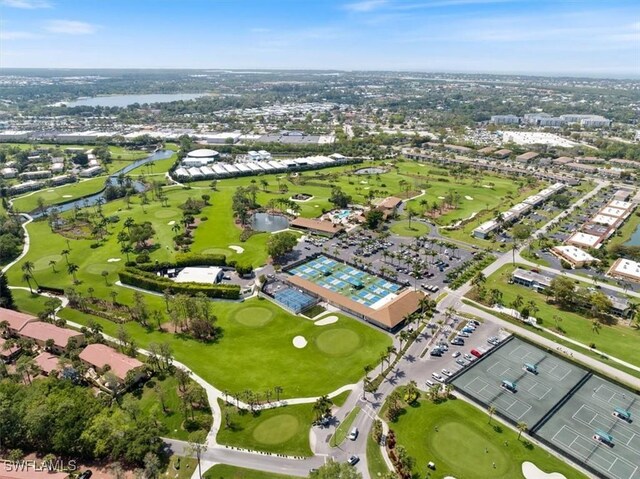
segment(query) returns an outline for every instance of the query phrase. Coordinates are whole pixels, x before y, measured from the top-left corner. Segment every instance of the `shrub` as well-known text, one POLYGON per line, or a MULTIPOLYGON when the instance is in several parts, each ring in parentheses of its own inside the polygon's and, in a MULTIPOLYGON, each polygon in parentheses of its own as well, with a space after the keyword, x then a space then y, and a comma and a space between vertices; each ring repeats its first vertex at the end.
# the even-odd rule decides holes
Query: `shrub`
POLYGON ((149 263, 151 260, 149 254, 145 253, 143 253, 136 256, 136 263, 140 264, 145 263, 149 263))
POLYGON ((252 274, 253 270, 253 266, 250 264, 237 264, 235 268, 237 273, 241 276, 248 276, 252 274))

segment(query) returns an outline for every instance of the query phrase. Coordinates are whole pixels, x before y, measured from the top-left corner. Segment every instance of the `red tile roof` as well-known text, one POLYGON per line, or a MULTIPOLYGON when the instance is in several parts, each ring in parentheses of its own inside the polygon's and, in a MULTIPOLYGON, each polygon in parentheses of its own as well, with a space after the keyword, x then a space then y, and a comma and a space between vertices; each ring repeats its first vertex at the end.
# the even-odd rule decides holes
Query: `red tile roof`
POLYGON ((320 231, 330 233, 336 233, 341 231, 344 229, 341 225, 335 224, 329 221, 305 218, 301 217, 296 217, 290 224, 291 226, 320 231))
POLYGON ((3 308, 0 308, 0 322, 5 321, 9 322, 9 328, 16 331, 20 331, 26 324, 30 322, 37 321, 36 317, 23 313, 16 311, 3 308))
POLYGON ((385 209, 391 209, 395 208, 401 204, 402 203, 402 199, 397 197, 391 196, 385 198, 378 203, 377 207, 385 209))
POLYGON ((4 345, 5 345, 7 341, 4 338, 0 337, 0 356, 9 357, 15 353, 20 350, 20 347, 14 345, 7 349, 4 349, 4 345))
POLYGON ((84 336, 79 332, 74 330, 58 327, 53 324, 37 321, 25 325, 20 332, 20 335, 28 338, 45 342, 49 339, 53 339, 56 346, 63 348, 67 346, 69 339, 84 336))
POLYGON ((53 370, 60 369, 58 363, 59 357, 47 352, 43 352, 34 358, 35 363, 40 367, 40 369, 48 374, 52 372, 53 370))
POLYGON ((79 355, 80 359, 88 363, 96 368, 101 369, 108 364, 112 373, 121 380, 125 379, 128 372, 135 369, 143 366, 142 362, 136 359, 123 354, 106 345, 100 344, 90 344, 79 355))

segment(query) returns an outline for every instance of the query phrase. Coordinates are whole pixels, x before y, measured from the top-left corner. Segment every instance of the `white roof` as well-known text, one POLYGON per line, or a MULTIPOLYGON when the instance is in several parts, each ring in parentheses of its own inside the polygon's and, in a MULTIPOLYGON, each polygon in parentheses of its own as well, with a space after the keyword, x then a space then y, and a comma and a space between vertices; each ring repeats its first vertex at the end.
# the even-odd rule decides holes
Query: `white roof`
POLYGON ((633 203, 619 200, 612 200, 608 205, 608 206, 625 210, 627 210, 632 207, 633 207, 633 203))
POLYGON ((215 164, 212 166, 213 171, 218 174, 226 174, 227 172, 221 165, 215 164))
POLYGON ((198 149, 190 152, 187 155, 188 158, 212 158, 220 154, 216 151, 211 149, 198 149))
POLYGON ((268 161, 267 163, 276 169, 280 169, 285 168, 287 167, 280 162, 271 160, 272 161, 268 161))
POLYGON ((620 219, 612 216, 611 216, 600 214, 598 214, 593 217, 591 221, 597 223, 605 225, 612 226, 616 224, 619 220, 620 219))
POLYGON ((600 214, 611 216, 616 218, 620 218, 624 216, 626 214, 626 210, 607 206, 600 211, 600 214))
POLYGON ((267 162, 259 161, 261 162, 257 162, 257 165, 263 169, 266 170, 270 170, 274 169, 272 165, 271 165, 267 162))
POLYGON ((592 235, 582 232, 577 232, 567 239, 567 243, 575 243, 583 246, 596 248, 600 240, 599 236, 592 235))
POLYGON ((178 168, 175 170, 175 174, 178 176, 185 177, 190 176, 188 171, 184 168, 178 168))
POLYGON ((188 169, 189 174, 194 177, 197 176, 202 176, 202 174, 199 168, 195 167, 193 167, 188 169))
POLYGON ((569 245, 564 245, 560 246, 557 246, 552 249, 559 253, 565 256, 576 262, 589 262, 598 261, 598 260, 583 250, 575 246, 569 245))
POLYGON ((262 167, 261 169, 255 162, 250 162, 252 163, 247 163, 247 165, 251 170, 256 171, 262 171, 262 167))
POLYGON ((640 263, 627 259, 623 259, 621 258, 615 262, 609 273, 616 273, 621 274, 635 278, 635 279, 640 280, 640 263))
POLYGON ((479 225, 476 229, 475 227, 474 231, 486 233, 493 231, 498 225, 498 224, 495 220, 491 220, 479 225))
POLYGON ((201 172, 206 176, 213 175, 214 173, 214 172, 211 168, 207 166, 204 166, 200 168, 201 172))
POLYGON ((222 272, 222 268, 216 267, 186 267, 178 273, 174 281, 179 283, 192 282, 210 284, 215 283, 218 277, 222 272))
POLYGON ((248 165, 240 163, 239 163, 235 165, 238 170, 244 172, 248 172, 253 170, 250 169, 248 165))

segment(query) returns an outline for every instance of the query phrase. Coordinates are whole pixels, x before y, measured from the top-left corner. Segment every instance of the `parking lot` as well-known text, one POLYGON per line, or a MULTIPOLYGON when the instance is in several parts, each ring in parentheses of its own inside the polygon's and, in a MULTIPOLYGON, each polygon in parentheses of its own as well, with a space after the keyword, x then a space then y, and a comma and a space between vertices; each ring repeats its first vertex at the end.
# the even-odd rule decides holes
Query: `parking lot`
POLYGON ((564 449, 571 455, 608 477, 616 479, 640 479, 640 420, 640 397, 600 377, 592 376, 571 398, 538 432, 540 436, 564 449), (594 439, 595 431, 601 431, 613 437, 613 445, 608 445, 594 439), (630 422, 616 417, 612 414, 617 407, 631 412, 630 422))
POLYGON ((427 293, 436 295, 448 282, 446 276, 447 272, 472 258, 475 253, 458 247, 450 243, 428 238, 410 238, 393 235, 381 238, 378 234, 365 230, 357 230, 343 236, 331 239, 322 237, 308 236, 296 247, 297 257, 302 257, 325 253, 349 263, 362 270, 394 281, 404 285, 418 287, 427 293))

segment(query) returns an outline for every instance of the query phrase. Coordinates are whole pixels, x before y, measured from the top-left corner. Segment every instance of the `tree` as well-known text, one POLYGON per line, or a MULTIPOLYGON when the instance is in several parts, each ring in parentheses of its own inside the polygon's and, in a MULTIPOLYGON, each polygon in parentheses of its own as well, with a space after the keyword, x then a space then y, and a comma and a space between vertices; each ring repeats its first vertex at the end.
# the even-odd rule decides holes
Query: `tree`
POLYGON ((365 216, 365 224, 367 228, 373 230, 377 229, 383 220, 384 216, 383 212, 377 209, 373 208, 368 211, 365 216))
POLYGON ((39 285, 36 279, 33 274, 34 269, 34 265, 33 262, 29 261, 25 261, 21 267, 21 269, 24 273, 29 275, 34 281, 37 287, 39 288, 39 285))
POLYGON ((15 309, 15 304, 13 298, 12 292, 9 288, 8 283, 6 277, 4 273, 0 272, 0 307, 8 309, 15 309))
POLYGON ((345 462, 337 462, 330 458, 327 462, 315 471, 311 471, 309 478, 312 479, 362 479, 363 476, 356 469, 345 462))
POLYGON ((267 252, 274 260, 278 260, 293 250, 297 243, 297 238, 295 234, 288 232, 283 232, 281 233, 273 234, 267 241, 267 252))
POLYGON ((575 286, 572 280, 562 275, 557 275, 552 280, 549 287, 549 294, 553 297, 556 302, 562 306, 566 306, 572 304, 574 298, 575 286))
POLYGON ((333 203, 336 207, 341 208, 346 208, 351 201, 352 201, 352 197, 344 192, 340 187, 334 186, 331 191, 331 194, 329 198, 329 202, 333 203))
POLYGON ((528 425, 524 422, 518 422, 516 426, 519 432, 518 436, 518 440, 520 440, 520 439, 522 432, 526 432, 528 428, 528 425))
POLYGON ((199 479, 202 479, 201 458, 201 453, 207 449, 206 442, 206 436, 204 432, 200 431, 196 431, 189 435, 189 445, 188 450, 191 455, 195 455, 197 460, 198 467, 198 471, 199 479))
POLYGON ((489 407, 488 405, 487 411, 489 415, 489 425, 491 422, 492 418, 496 411, 496 409, 495 407, 490 405, 489 407))
POLYGON ((136 244, 136 249, 139 250, 146 248, 146 244, 148 240, 152 238, 155 234, 155 230, 150 222, 145 222, 138 224, 133 224, 130 228, 129 233, 130 241, 136 244))
POLYGON ((67 271, 69 275, 72 275, 74 283, 78 284, 77 276, 76 278, 76 273, 79 269, 78 265, 74 263, 68 263, 67 267, 67 271))

